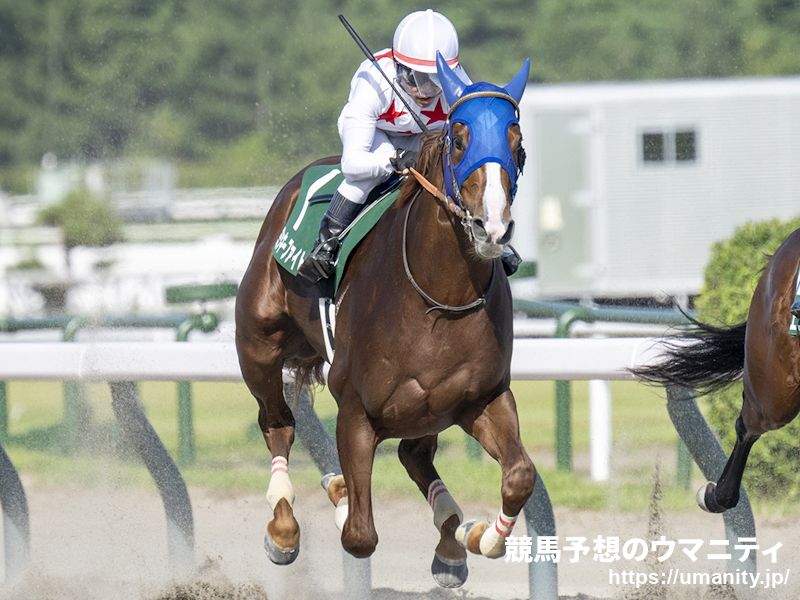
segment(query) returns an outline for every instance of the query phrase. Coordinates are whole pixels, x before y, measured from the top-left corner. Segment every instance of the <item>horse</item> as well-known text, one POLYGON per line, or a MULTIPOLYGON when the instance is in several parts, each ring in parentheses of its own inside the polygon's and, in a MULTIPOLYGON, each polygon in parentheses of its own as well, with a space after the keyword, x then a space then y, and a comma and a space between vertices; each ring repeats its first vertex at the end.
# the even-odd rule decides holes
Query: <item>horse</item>
POLYGON ((746 321, 729 327, 716 327, 693 319, 684 343, 668 340, 664 342, 664 357, 660 362, 632 370, 634 374, 647 381, 667 385, 676 385, 693 388, 702 394, 720 390, 742 377, 743 383, 742 408, 735 423, 736 441, 718 482, 709 482, 698 490, 696 500, 701 509, 714 513, 721 513, 736 506, 739 500, 741 482, 749 453, 753 445, 764 433, 781 428, 794 419, 800 411, 800 336, 789 335, 789 326, 792 315, 800 319, 800 302, 796 302, 798 268, 800 264, 800 228, 786 238, 769 260, 760 277, 752 297, 746 321))
MULTIPOLYGON (((335 351, 326 382, 337 403, 336 439, 342 474, 322 478, 332 502, 344 549, 355 557, 372 556, 378 542, 372 514, 371 475, 376 447, 387 438, 399 438, 398 458, 429 504, 440 536, 431 568, 435 580, 443 587, 459 587, 467 578, 466 550, 495 559, 505 554, 505 541, 533 488, 537 470, 521 443, 515 399, 510 388, 510 364, 513 340, 511 291, 499 259, 512 234, 511 204, 524 157, 518 105, 528 79, 529 58, 505 88, 484 82, 465 85, 440 57, 437 67, 450 114, 442 132, 424 137, 414 175, 405 179, 398 199, 351 255, 336 296, 335 351), (502 505, 495 522, 466 520, 433 464, 439 432, 455 424, 471 435, 500 464, 502 505)), ((283 395, 282 367, 294 368, 301 382, 318 377, 326 354, 318 308, 321 289, 279 267, 271 252, 297 200, 303 170, 279 192, 264 221, 236 301, 236 346, 243 378, 259 406, 258 422, 273 462, 267 497, 273 513, 264 540, 269 559, 278 564, 291 564, 299 550, 300 529, 293 512, 294 491, 289 477, 288 460, 294 437, 294 416, 283 395)), ((312 164, 338 163, 336 156, 312 164)))

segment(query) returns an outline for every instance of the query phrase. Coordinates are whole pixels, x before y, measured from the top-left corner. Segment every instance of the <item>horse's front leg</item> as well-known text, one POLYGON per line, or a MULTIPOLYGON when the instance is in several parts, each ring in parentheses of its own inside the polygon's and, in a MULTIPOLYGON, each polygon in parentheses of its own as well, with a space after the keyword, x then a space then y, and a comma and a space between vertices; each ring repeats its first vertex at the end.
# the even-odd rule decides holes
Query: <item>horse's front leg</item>
POLYGON ((339 400, 339 411, 337 419, 336 435, 340 462, 345 483, 348 502, 348 514, 342 530, 341 540, 344 549, 357 558, 365 558, 373 553, 379 541, 374 525, 371 500, 371 477, 375 452, 379 439, 358 397, 353 394, 339 400))
POLYGON ((440 541, 436 548, 431 568, 434 579, 441 587, 456 588, 464 584, 468 575, 468 568, 466 562, 466 552, 455 539, 455 532, 463 518, 462 512, 445 486, 433 464, 433 460, 437 447, 437 436, 434 435, 416 439, 403 439, 399 445, 398 454, 401 462, 422 493, 427 499, 433 511, 433 522, 440 534, 440 541))
POLYGON ((270 560, 275 564, 284 565, 292 563, 297 557, 299 550, 300 528, 293 514, 294 490, 289 477, 288 466, 289 453, 294 440, 295 420, 283 394, 282 370, 279 348, 264 341, 237 336, 237 349, 244 380, 259 404, 258 423, 272 459, 272 469, 266 497, 274 516, 267 526, 263 544, 270 560))
POLYGON ((505 540, 511 533, 520 512, 533 490, 536 474, 535 468, 521 443, 516 405, 511 391, 507 390, 484 406, 465 411, 459 421, 462 428, 477 440, 486 451, 500 464, 502 471, 501 493, 502 497, 502 508, 492 525, 485 521, 467 521, 459 527, 456 533, 456 539, 471 552, 493 558, 499 558, 505 554, 505 540))

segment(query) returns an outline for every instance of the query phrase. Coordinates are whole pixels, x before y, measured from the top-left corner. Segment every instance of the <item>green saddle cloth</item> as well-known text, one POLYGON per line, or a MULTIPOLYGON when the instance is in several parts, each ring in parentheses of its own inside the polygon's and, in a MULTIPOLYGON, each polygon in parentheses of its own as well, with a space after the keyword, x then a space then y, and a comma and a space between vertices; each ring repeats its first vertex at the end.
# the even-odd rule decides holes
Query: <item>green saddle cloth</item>
MULTIPOLYGON (((304 174, 299 196, 287 222, 273 248, 273 254, 278 264, 296 277, 300 267, 316 245, 320 222, 330 202, 332 196, 344 178, 338 165, 321 165, 308 168, 304 174)), ((362 240, 399 196, 399 189, 395 189, 374 201, 359 214, 344 238, 337 258, 334 293, 338 288, 350 255, 362 240)))

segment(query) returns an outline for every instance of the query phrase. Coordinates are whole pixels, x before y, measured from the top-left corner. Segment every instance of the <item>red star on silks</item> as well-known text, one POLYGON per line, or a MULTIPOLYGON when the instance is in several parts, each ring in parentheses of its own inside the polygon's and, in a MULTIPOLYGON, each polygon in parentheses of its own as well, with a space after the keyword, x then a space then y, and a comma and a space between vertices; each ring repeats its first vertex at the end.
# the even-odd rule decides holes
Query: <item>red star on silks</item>
POLYGON ((395 108, 394 99, 385 112, 378 116, 378 120, 383 120, 389 122, 387 123, 395 124, 395 120, 401 116, 408 113, 404 111, 396 111, 395 108))
POLYGON ((421 110, 420 113, 428 118, 427 125, 438 121, 445 121, 447 118, 447 113, 442 109, 441 100, 442 99, 438 99, 435 107, 431 110, 421 110))

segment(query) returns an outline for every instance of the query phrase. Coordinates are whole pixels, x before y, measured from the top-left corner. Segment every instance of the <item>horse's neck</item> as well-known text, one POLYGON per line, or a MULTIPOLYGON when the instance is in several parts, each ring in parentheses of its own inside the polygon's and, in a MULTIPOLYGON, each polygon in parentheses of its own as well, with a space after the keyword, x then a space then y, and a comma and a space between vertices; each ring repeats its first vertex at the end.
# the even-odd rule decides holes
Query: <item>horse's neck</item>
POLYGON ((477 259, 464 228, 435 198, 422 190, 410 210, 406 247, 410 269, 418 284, 430 295, 440 302, 452 305, 468 304, 485 293, 492 274, 492 262, 477 259))

